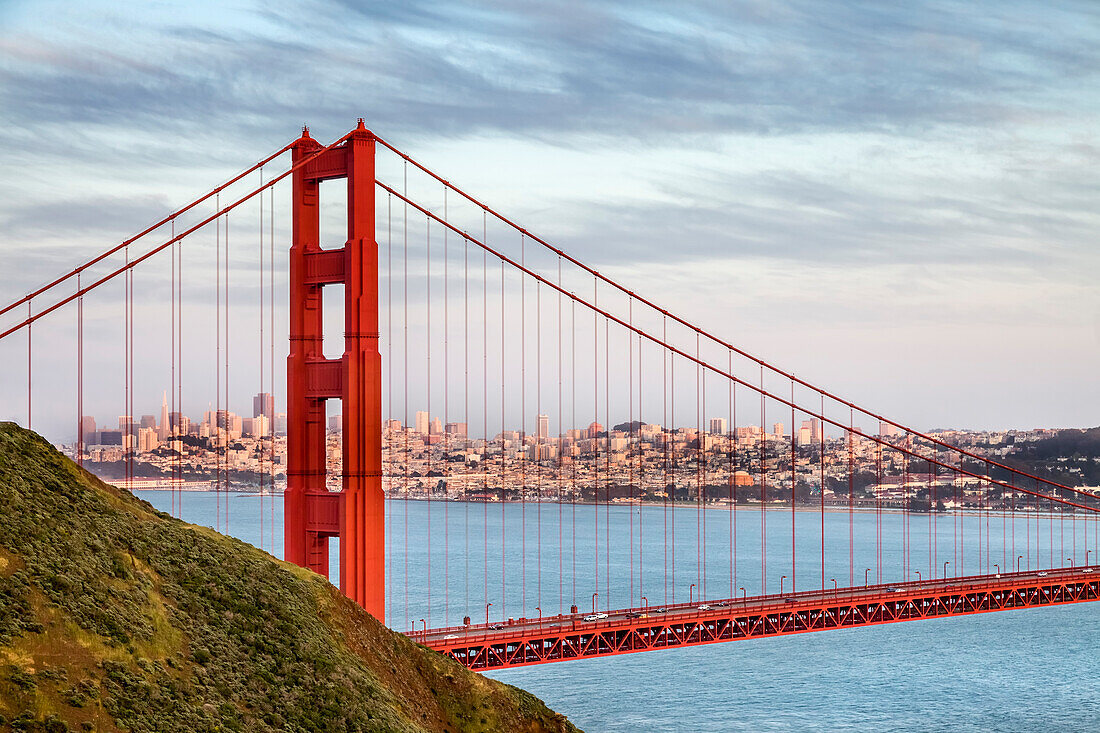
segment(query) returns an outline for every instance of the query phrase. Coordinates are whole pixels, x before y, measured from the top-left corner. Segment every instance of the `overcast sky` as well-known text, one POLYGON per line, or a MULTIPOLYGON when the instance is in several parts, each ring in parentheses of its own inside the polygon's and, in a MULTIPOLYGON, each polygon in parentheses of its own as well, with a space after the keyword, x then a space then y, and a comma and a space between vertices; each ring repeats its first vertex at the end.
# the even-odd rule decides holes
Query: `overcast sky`
MULTIPOLYGON (((740 346, 915 427, 1017 428, 1100 425, 1100 227, 1100 7, 1094 2, 841 2, 762 0, 695 2, 464 2, 460 0, 265 2, 143 2, 6 0, 0 10, 0 299, 9 302, 52 275, 112 244, 292 139, 306 122, 319 140, 333 140, 364 117, 371 128, 552 242, 740 346)), ((23 400, 10 382, 0 390, 0 413, 19 418, 23 400)), ((3 359, 20 358, 7 344, 3 359)))

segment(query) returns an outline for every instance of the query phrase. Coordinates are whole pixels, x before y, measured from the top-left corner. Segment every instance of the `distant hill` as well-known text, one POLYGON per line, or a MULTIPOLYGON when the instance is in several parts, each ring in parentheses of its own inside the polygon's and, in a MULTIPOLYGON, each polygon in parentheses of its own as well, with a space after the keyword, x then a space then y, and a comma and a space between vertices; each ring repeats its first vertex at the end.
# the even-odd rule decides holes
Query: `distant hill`
MULTIPOLYGON (((1036 441, 1017 443, 1002 461, 1007 465, 1071 487, 1100 485, 1100 428, 1084 429, 1061 429, 1051 436, 1036 441)), ((1009 479, 1006 472, 994 470, 991 474, 994 478, 1009 479)))
POLYGON ((83 471, 39 437, 10 423, 0 423, 0 730, 215 731, 576 731, 569 722, 525 691, 482 677, 386 628, 317 575, 275 559, 245 543, 178 521, 83 471))

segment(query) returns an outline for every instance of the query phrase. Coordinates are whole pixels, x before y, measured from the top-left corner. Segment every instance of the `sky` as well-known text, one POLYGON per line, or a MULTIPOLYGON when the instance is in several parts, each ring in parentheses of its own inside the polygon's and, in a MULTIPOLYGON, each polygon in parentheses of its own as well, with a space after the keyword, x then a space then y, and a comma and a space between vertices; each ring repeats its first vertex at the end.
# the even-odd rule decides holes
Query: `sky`
MULTIPOLYGON (((363 116, 370 128, 551 242, 704 328, 811 381, 918 428, 1086 427, 1100 424, 1100 246, 1100 6, 1093 2, 839 2, 760 0, 697 2, 466 2, 459 0, 264 2, 141 2, 6 0, 0 5, 0 296, 4 303, 123 238, 294 138, 306 123, 318 140, 335 140, 363 116)), ((13 365, 0 386, 0 415, 23 418, 22 373, 13 365)), ((38 360, 44 383, 66 381, 71 365, 51 362, 48 344, 38 360)), ((158 409, 161 383, 145 384, 139 413, 158 409)), ((9 338, 0 355, 7 364, 22 364, 26 352, 9 338)), ((45 421, 59 436, 72 420, 44 409, 45 421)))

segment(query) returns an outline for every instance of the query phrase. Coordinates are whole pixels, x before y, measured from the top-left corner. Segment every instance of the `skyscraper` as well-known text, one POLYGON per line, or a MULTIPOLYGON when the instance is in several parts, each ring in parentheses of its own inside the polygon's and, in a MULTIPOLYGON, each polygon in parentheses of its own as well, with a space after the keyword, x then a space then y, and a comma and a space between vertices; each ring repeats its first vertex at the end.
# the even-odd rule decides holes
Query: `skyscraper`
POLYGON ((85 446, 95 442, 96 434, 96 422, 93 416, 82 416, 78 429, 82 437, 80 437, 85 446))
POLYGON ((537 415, 536 434, 538 438, 549 438, 549 416, 541 414, 537 415))
POLYGON ((709 432, 714 435, 725 435, 727 431, 727 427, 726 426, 727 422, 726 418, 719 417, 710 419, 709 432))
POLYGON ((268 393, 257 393, 253 399, 253 413, 252 417, 257 417, 262 415, 267 416, 269 420, 274 416, 274 399, 272 395, 268 393))
POLYGON ((166 393, 165 391, 162 398, 162 407, 160 417, 160 424, 158 428, 158 439, 162 442, 166 440, 169 434, 169 428, 168 407, 166 393))
POLYGON ((427 434, 429 430, 429 416, 427 412, 423 411, 417 411, 415 415, 415 432, 422 434, 427 434))

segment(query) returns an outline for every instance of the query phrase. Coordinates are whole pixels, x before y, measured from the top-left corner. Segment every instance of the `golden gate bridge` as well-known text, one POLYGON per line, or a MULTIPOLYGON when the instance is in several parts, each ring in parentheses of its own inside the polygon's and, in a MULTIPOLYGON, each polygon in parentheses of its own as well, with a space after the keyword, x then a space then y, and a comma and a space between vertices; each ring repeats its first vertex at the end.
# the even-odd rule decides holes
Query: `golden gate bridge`
MULTIPOLYGON (((328 146, 303 135, 185 206, 0 309, 0 346, 26 342, 26 423, 32 426, 38 400, 59 411, 57 394, 71 392, 78 423, 85 413, 85 380, 97 398, 117 382, 124 414, 134 415, 136 352, 164 351, 159 362, 171 385, 172 416, 183 415, 186 382, 213 382, 217 408, 209 445, 216 458, 217 524, 228 529, 232 451, 223 415, 242 367, 261 391, 274 390, 277 352, 286 354, 287 423, 283 530, 285 559, 328 577, 331 538, 338 538, 340 588, 375 617, 397 623, 385 605, 400 592, 387 584, 387 550, 404 581, 405 633, 477 670, 759 637, 1096 600, 1100 497, 945 442, 855 404, 694 325, 513 221, 367 129, 362 122, 328 146), (95 298, 121 340, 121 366, 85 368, 85 300, 95 298), (289 242, 288 346, 276 343, 276 241, 289 242), (331 490, 327 401, 340 399, 339 491, 331 490), (332 246, 321 183, 345 180, 334 201, 347 217, 332 246), (34 384, 41 360, 72 364, 72 385, 34 384), (326 347, 326 305, 344 315, 339 357, 326 347), (409 580, 419 572, 426 617, 409 620, 409 580), (215 336, 214 357, 193 363, 193 331, 215 336), (444 430, 413 430, 410 412, 442 413, 444 430), (276 229, 276 187, 289 185, 289 226, 276 229), (401 503, 403 537, 387 524, 386 496, 401 503), (426 517, 424 536, 409 532, 409 504, 426 517), (61 328, 50 348, 35 350, 35 333, 61 328), (142 297, 167 308, 168 320, 147 314, 142 297), (238 295, 246 288, 257 297, 246 319, 238 295), (890 472, 903 474, 895 492, 884 489, 890 472), (242 340, 258 344, 241 368, 242 340), (873 541, 856 542, 857 523, 873 534, 873 541), (789 419, 789 437, 765 426, 789 419), (335 309, 324 288, 344 289, 335 309), (847 522, 847 542, 836 540, 836 526, 847 522), (586 537, 577 544, 578 503, 586 537)), ((275 485, 277 451, 269 413, 265 439, 259 442, 261 497, 275 485)), ((176 417, 167 440, 175 485, 183 483, 186 432, 176 417)), ((128 483, 135 486, 135 444, 129 434, 122 443, 128 483)), ((274 534, 274 500, 258 512, 274 534)), ((86 437, 80 428, 74 455, 83 463, 86 437)), ((172 513, 182 512, 183 496, 173 492, 172 513)), ((4 367, 8 381, 19 379, 15 362, 4 367)))

